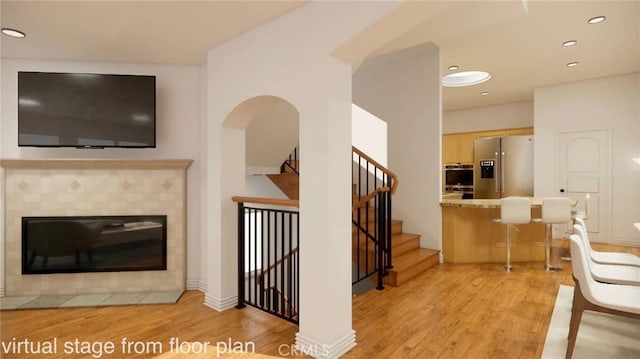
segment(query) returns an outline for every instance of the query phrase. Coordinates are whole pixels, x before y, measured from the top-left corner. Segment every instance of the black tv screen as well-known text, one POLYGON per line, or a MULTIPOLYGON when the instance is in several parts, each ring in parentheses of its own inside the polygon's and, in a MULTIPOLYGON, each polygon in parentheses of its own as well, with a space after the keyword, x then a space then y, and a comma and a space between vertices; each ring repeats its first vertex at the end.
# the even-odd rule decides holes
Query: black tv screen
POLYGON ((156 113, 155 76, 72 73, 18 72, 18 146, 99 148, 110 147, 147 148, 156 146, 155 136, 156 113))

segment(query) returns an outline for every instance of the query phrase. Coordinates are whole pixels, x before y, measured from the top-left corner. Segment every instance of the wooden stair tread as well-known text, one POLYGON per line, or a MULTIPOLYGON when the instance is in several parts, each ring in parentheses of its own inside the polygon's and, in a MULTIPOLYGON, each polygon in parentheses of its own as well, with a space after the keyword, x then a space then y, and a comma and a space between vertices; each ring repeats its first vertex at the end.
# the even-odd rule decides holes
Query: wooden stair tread
POLYGON ((420 248, 416 250, 411 251, 396 258, 394 258, 393 265, 394 268, 391 270, 398 272, 410 268, 419 262, 430 258, 434 256, 438 257, 439 251, 428 249, 420 248))
POLYGON ((421 238, 420 237, 420 235, 411 233, 406 233, 402 232, 404 233, 393 234, 392 237, 392 244, 393 246, 400 245, 408 241, 410 241, 421 238))
POLYGON ((406 253, 414 250, 419 249, 420 243, 420 235, 409 233, 400 233, 392 235, 392 256, 394 259, 401 256, 406 253))
POLYGON ((437 250, 419 248, 403 254, 393 259, 393 268, 389 270, 388 274, 384 279, 385 284, 393 286, 399 286, 412 278, 420 274, 439 263, 439 251, 437 250))

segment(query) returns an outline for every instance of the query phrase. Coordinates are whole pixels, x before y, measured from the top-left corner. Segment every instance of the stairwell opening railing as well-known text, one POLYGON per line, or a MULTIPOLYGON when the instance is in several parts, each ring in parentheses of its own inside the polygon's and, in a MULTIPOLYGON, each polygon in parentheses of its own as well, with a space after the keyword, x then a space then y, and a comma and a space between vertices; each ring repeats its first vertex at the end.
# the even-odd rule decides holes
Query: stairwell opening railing
POLYGON ((238 301, 236 308, 242 308, 249 305, 286 320, 298 324, 299 306, 299 223, 298 201, 248 197, 232 197, 233 201, 238 203, 238 301))
POLYGON ((392 194, 396 191, 398 184, 398 176, 355 147, 353 147, 353 155, 352 178, 353 182, 352 259, 354 263, 353 285, 372 276, 377 275, 377 289, 384 289, 383 278, 393 266, 392 261, 392 194))

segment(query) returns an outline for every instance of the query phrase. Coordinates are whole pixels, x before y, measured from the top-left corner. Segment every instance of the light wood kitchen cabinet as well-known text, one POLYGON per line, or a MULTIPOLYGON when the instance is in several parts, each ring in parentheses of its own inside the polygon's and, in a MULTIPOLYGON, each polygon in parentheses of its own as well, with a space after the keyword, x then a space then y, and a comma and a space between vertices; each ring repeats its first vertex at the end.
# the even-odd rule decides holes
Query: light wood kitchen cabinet
POLYGON ((451 134, 443 136, 443 163, 447 164, 454 163, 471 164, 474 160, 474 145, 475 133, 462 133, 460 134, 451 134))
POLYGON ((529 135, 533 134, 533 127, 524 127, 526 128, 502 129, 494 130, 447 134, 443 135, 442 139, 443 155, 443 164, 452 164, 456 163, 467 164, 473 164, 474 160, 474 141, 476 138, 491 137, 498 137, 512 135, 529 135))
POLYGON ((525 127, 527 128, 522 128, 512 129, 506 130, 506 135, 532 135, 533 133, 533 127, 525 127))
POLYGON ((450 163, 455 163, 459 162, 459 135, 452 134, 454 135, 444 135, 442 143, 443 147, 443 163, 447 164, 450 163))
POLYGON ((477 136, 473 133, 459 134, 459 147, 458 145, 459 153, 459 162, 465 164, 472 164, 474 161, 474 141, 477 136))

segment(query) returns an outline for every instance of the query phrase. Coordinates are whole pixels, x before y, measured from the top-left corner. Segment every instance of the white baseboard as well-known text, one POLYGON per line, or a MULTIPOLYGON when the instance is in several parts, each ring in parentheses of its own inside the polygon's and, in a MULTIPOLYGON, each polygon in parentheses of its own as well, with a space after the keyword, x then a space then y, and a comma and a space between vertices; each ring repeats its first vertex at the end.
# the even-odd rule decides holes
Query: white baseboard
POLYGON ((205 298, 204 305, 213 309, 220 312, 233 308, 237 305, 238 298, 237 295, 231 296, 224 298, 219 298, 211 296, 205 292, 205 298))
POLYGON ((296 344, 297 350, 302 352, 315 358, 330 359, 339 358, 357 345, 356 340, 355 331, 352 330, 341 338, 333 343, 330 344, 322 343, 318 341, 307 337, 300 333, 301 332, 296 333, 296 344))
POLYGON ((205 281, 201 280, 187 280, 186 283, 186 290, 197 290, 206 293, 207 287, 207 285, 205 281))
POLYGON ((443 255, 442 250, 439 254, 439 264, 443 264, 444 262, 444 253, 443 255))

